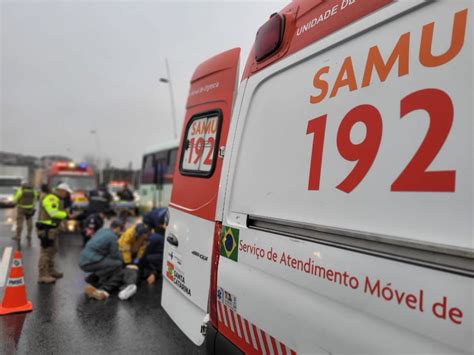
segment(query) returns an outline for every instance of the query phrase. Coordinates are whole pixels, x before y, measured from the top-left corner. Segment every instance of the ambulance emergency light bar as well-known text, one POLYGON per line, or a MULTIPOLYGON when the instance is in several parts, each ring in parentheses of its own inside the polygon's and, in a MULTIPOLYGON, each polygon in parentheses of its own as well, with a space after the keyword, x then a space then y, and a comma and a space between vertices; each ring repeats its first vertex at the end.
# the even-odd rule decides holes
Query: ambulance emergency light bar
POLYGON ((55 163, 56 168, 59 170, 68 170, 75 171, 80 170, 84 171, 88 169, 89 165, 87 163, 83 162, 77 164, 73 162, 68 162, 63 161, 55 163))
POLYGON ((256 35, 255 46, 255 56, 257 63, 267 58, 273 54, 277 52, 281 45, 283 40, 284 30, 285 21, 283 16, 275 12, 266 23, 261 26, 256 35))

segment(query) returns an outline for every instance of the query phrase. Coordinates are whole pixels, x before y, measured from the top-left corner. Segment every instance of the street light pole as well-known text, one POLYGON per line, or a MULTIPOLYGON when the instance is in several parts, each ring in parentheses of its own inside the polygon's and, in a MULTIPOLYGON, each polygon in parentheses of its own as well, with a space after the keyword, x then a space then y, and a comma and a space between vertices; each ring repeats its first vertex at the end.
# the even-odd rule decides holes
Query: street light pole
POLYGON ((95 129, 90 131, 90 132, 93 136, 94 134, 96 139, 96 144, 98 156, 98 160, 99 176, 99 183, 102 183, 103 181, 102 161, 101 147, 100 142, 99 134, 97 129, 95 129))
POLYGON ((172 114, 173 124, 173 131, 174 137, 176 140, 177 136, 177 129, 176 110, 174 96, 172 84, 170 71, 168 62, 167 58, 165 58, 165 62, 167 74, 167 78, 159 78, 160 82, 166 83, 169 85, 170 97, 172 114))

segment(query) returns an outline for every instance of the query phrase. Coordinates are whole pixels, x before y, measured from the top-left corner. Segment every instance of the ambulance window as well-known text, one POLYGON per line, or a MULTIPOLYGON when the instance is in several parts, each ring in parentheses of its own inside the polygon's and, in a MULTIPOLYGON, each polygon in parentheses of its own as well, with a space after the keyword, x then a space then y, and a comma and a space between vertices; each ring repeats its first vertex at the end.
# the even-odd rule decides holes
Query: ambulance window
POLYGON ((204 177, 210 177, 214 170, 217 157, 220 129, 220 124, 222 115, 220 111, 213 111, 194 116, 189 122, 186 128, 180 163, 180 171, 182 175, 186 175, 204 177))

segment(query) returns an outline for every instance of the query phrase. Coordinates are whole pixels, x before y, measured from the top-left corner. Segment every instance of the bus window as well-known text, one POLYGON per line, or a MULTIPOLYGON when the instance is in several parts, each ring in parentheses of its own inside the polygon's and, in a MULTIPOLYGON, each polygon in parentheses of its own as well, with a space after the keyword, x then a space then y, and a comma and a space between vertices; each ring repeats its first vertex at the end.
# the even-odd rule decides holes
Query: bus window
POLYGON ((172 183, 173 179, 173 176, 175 171, 176 161, 178 149, 177 148, 169 151, 168 164, 167 171, 165 175, 165 181, 172 183))
POLYGON ((153 184, 155 181, 155 175, 154 158, 153 154, 144 155, 143 160, 142 177, 141 182, 147 184, 153 184))
POLYGON ((168 151, 164 151, 162 152, 155 153, 155 176, 157 177, 157 181, 156 181, 158 185, 162 185, 165 181, 165 175, 167 171, 168 165, 168 151))

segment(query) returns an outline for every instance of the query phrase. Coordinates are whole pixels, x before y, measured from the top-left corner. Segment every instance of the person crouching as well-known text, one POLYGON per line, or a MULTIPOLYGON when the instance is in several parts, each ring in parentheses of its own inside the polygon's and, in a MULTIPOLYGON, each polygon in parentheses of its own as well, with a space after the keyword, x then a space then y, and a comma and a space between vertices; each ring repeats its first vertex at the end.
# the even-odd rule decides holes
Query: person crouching
POLYGON ((99 230, 86 244, 80 255, 80 267, 83 271, 93 273, 85 279, 88 283, 85 287, 84 291, 87 297, 99 300, 103 300, 109 297, 112 292, 119 289, 119 298, 123 300, 128 299, 136 293, 137 288, 136 284, 138 280, 138 267, 131 265, 124 268, 122 258, 118 246, 118 238, 123 231, 124 227, 123 221, 119 219, 114 219, 111 223, 111 229, 104 228, 99 230))

